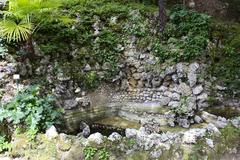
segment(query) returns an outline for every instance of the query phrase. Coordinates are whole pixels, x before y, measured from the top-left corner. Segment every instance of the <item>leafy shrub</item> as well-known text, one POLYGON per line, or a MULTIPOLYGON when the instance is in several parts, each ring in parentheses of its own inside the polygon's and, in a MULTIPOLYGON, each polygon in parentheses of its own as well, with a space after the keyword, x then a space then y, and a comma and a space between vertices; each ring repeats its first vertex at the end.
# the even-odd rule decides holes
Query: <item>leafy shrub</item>
POLYGON ((206 36, 208 35, 210 18, 208 15, 200 13, 193 11, 188 10, 184 8, 177 6, 176 6, 171 10, 170 15, 170 23, 172 23, 174 27, 174 28, 170 34, 175 37, 181 37, 185 35, 191 34, 195 36, 198 35, 206 36))
POLYGON ((149 24, 148 20, 144 17, 143 16, 139 11, 140 10, 134 10, 129 13, 129 21, 124 27, 124 31, 131 35, 142 36, 146 36, 146 35, 148 31, 149 24))
POLYGON ((99 78, 97 74, 95 73, 97 72, 92 71, 87 73, 85 78, 84 79, 84 86, 86 86, 89 88, 87 89, 92 89, 98 86, 99 82, 99 78))
POLYGON ((8 143, 5 137, 6 136, 1 136, 0 134, 0 153, 7 150, 11 150, 11 148, 12 148, 10 143, 8 143))
POLYGON ((0 109, 0 122, 4 122, 3 121, 7 122, 15 128, 21 128, 21 127, 25 128, 27 132, 28 130, 30 135, 33 135, 39 132, 43 131, 52 125, 55 124, 59 123, 60 110, 54 108, 54 99, 52 96, 46 95, 40 95, 39 90, 40 92, 40 87, 36 86, 32 86, 19 92, 14 99, 3 108, 0 109))
POLYGON ((236 97, 240 97, 240 93, 239 89, 240 85, 239 77, 240 73, 240 63, 239 65, 240 57, 240 29, 239 24, 232 24, 228 23, 228 24, 220 22, 214 22, 211 27, 211 39, 217 43, 212 45, 209 50, 209 56, 211 61, 211 65, 209 68, 209 75, 216 77, 217 77, 217 79, 216 83, 220 84, 221 85, 225 85, 227 88, 226 92, 226 96, 236 97))
POLYGON ((85 148, 84 151, 84 159, 87 160, 92 160, 92 159, 97 152, 97 148, 96 148, 89 146, 85 148))
POLYGON ((99 160, 108 160, 110 156, 108 151, 106 151, 108 150, 104 148, 100 150, 99 153, 99 160))
POLYGON ((188 113, 187 102, 187 97, 182 97, 184 98, 181 98, 180 102, 180 106, 178 106, 172 109, 175 114, 177 114, 177 116, 182 116, 187 114, 188 113))
POLYGON ((90 146, 86 146, 88 147, 84 148, 84 159, 87 160, 93 160, 94 156, 98 153, 98 155, 97 155, 99 160, 109 160, 110 155, 109 154, 108 150, 105 148, 97 148, 90 146))
POLYGON ((182 60, 187 61, 194 59, 202 54, 206 47, 209 39, 209 33, 210 17, 207 15, 192 11, 179 7, 174 7, 170 13, 170 20, 166 27, 166 28, 163 34, 163 41, 157 40, 153 48, 155 53, 160 59, 163 62, 169 59, 177 62, 182 60))

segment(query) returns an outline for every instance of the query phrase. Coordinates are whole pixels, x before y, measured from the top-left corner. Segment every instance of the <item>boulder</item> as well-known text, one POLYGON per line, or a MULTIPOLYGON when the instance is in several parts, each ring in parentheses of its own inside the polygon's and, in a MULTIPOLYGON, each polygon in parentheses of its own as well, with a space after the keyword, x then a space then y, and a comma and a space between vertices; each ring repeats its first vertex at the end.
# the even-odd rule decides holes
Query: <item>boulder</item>
POLYGON ((203 122, 202 118, 200 116, 196 115, 194 117, 194 122, 198 124, 203 122))
POLYGON ((144 123, 142 126, 144 127, 145 132, 147 132, 149 134, 153 133, 157 133, 160 132, 160 123, 159 123, 154 119, 150 119, 145 122, 144 123))
POLYGON ((189 65, 188 80, 190 87, 194 87, 196 85, 197 81, 197 73, 196 73, 199 67, 199 64, 195 62, 189 65))
POLYGON ((177 118, 177 122, 179 125, 180 126, 184 128, 189 128, 190 127, 190 123, 187 118, 177 118))
POLYGON ((190 129, 190 130, 185 132, 182 139, 183 141, 183 143, 190 144, 195 144, 197 141, 197 139, 201 138, 205 135, 206 131, 206 129, 201 129, 195 128, 197 129, 190 129))
POLYGON ((136 129, 132 129, 128 128, 125 130, 125 134, 127 138, 132 138, 136 137, 137 133, 137 130, 136 129))
POLYGON ((228 123, 228 122, 225 118, 221 117, 216 117, 218 116, 209 113, 205 111, 203 111, 201 117, 205 122, 214 124, 217 128, 224 128, 228 123))
POLYGON ((192 91, 190 87, 185 83, 180 83, 180 85, 178 87, 178 91, 184 96, 188 96, 192 94, 192 91))
POLYGON ((52 139, 54 139, 58 137, 58 133, 56 128, 54 127, 56 126, 52 126, 48 129, 47 129, 45 134, 47 138, 51 140, 52 139))
POLYGON ((83 146, 79 145, 82 143, 80 142, 77 141, 77 142, 72 145, 70 150, 69 151, 64 153, 63 155, 62 153, 61 160, 83 160, 84 158, 84 151, 83 146))
POLYGON ((131 86, 135 88, 137 85, 137 81, 135 79, 131 78, 130 78, 129 82, 130 86, 131 86))
POLYGON ((158 91, 163 92, 167 91, 168 88, 164 86, 161 86, 161 87, 157 89, 158 91))
POLYGON ((171 98, 167 97, 161 97, 159 101, 161 106, 167 106, 171 100, 171 98))
POLYGON ((167 120, 167 124, 172 127, 176 126, 175 125, 174 121, 175 123, 175 115, 176 117, 175 113, 174 113, 170 111, 169 111, 165 113, 164 116, 167 120))
POLYGON ((202 85, 199 85, 193 88, 193 93, 194 95, 198 95, 202 93, 203 89, 202 85))
POLYGON ((123 79, 121 82, 121 90, 125 90, 128 89, 129 85, 128 84, 128 80, 127 79, 123 79))
POLYGON ((98 145, 102 143, 103 143, 103 138, 104 138, 102 134, 97 132, 98 133, 91 134, 88 138, 88 142, 92 142, 98 144, 98 145))
POLYGON ((177 75, 180 79, 181 78, 185 77, 186 75, 185 71, 186 67, 183 63, 179 63, 176 65, 177 75))
POLYGON ((153 159, 157 159, 161 157, 162 153, 163 153, 161 149, 157 149, 151 152, 150 153, 150 157, 153 159))
POLYGON ((131 76, 136 80, 140 80, 141 78, 141 73, 135 73, 131 76))
POLYGON ((69 100, 65 100, 64 103, 64 109, 70 110, 77 107, 78 103, 75 99, 67 99, 69 100))
POLYGON ((180 97, 181 98, 179 94, 177 93, 173 93, 171 98, 175 101, 180 101, 180 97))
POLYGON ((161 85, 161 81, 158 79, 153 79, 152 82, 151 82, 153 87, 156 88, 160 86, 161 85))
POLYGON ((118 141, 122 139, 122 137, 119 133, 115 132, 114 132, 107 138, 111 141, 118 141))
POLYGON ((191 72, 189 73, 188 74, 188 80, 190 87, 194 87, 196 85, 197 81, 197 74, 192 72, 191 72))
POLYGON ((196 97, 188 97, 186 100, 186 104, 189 112, 190 111, 195 110, 197 106, 196 101, 196 97))
POLYGON ((221 133, 215 125, 211 123, 209 123, 206 128, 208 132, 212 133, 218 136, 222 134, 221 133))
POLYGON ((197 96, 197 100, 204 102, 208 100, 208 94, 207 93, 203 93, 197 96))
POLYGON ((167 75, 171 75, 175 73, 176 71, 176 70, 175 66, 169 66, 171 67, 167 67, 165 70, 165 74, 167 75))
POLYGON ((168 106, 172 108, 176 108, 180 106, 180 102, 176 101, 170 101, 168 105, 168 106))
POLYGON ((240 118, 234 118, 236 119, 232 119, 231 122, 232 125, 237 128, 240 128, 240 118))
POLYGON ((82 130, 82 134, 84 138, 87 138, 90 134, 90 129, 89 125, 85 124, 87 123, 82 122, 80 125, 80 129, 82 130))
POLYGON ((210 148, 214 148, 214 144, 212 139, 206 138, 206 143, 210 148))

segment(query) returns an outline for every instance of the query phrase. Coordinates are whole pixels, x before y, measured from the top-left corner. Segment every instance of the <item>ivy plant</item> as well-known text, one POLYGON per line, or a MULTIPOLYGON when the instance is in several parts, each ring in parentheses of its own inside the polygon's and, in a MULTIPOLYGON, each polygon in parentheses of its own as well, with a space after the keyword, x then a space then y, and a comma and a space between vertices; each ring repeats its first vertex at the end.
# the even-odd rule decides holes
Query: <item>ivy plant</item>
POLYGON ((48 95, 41 95, 40 92, 40 87, 38 86, 31 86, 19 92, 11 102, 1 108, 0 109, 0 122, 2 123, 3 121, 9 123, 9 125, 13 126, 14 129, 20 127, 25 128, 28 133, 29 131, 29 135, 34 135, 38 132, 39 132, 43 131, 49 127, 54 124, 58 124, 59 122, 59 118, 61 114, 61 110, 54 107, 54 100, 55 100, 52 96, 48 95))

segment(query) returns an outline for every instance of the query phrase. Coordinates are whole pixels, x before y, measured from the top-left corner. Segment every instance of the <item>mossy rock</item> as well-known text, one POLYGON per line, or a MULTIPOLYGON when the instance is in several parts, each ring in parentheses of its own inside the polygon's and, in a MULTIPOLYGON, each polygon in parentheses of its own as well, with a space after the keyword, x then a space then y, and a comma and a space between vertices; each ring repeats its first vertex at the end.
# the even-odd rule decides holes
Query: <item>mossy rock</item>
POLYGON ((21 135, 14 135, 13 140, 11 143, 12 147, 11 154, 13 156, 19 156, 24 155, 25 151, 29 148, 29 141, 27 137, 27 135, 23 134, 19 134, 21 135))
POLYGON ((149 160, 150 158, 149 157, 149 153, 145 151, 138 151, 131 154, 132 155, 127 155, 126 160, 149 160))
POLYGON ((70 140, 64 141, 60 140, 57 144, 57 148, 61 151, 65 152, 70 150, 72 143, 70 140))
POLYGON ((83 146, 79 143, 75 143, 68 152, 61 157, 62 158, 65 160, 82 160, 84 159, 83 146))

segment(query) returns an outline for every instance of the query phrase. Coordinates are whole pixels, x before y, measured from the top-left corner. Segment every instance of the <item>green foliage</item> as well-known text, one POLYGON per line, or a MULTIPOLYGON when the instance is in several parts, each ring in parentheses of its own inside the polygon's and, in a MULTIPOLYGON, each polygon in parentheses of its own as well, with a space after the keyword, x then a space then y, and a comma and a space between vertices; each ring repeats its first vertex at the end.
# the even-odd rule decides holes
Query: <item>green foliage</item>
POLYGON ((240 129, 238 128, 236 128, 230 125, 229 125, 219 131, 221 131, 221 136, 213 136, 209 135, 205 136, 207 137, 213 140, 214 144, 214 148, 210 148, 209 145, 208 147, 205 141, 205 137, 204 138, 197 141, 197 144, 194 145, 192 151, 189 155, 189 159, 194 160, 203 159, 203 155, 204 156, 208 157, 208 159, 221 159, 222 155, 227 154, 231 151, 229 150, 235 149, 240 147, 240 139, 239 141, 240 133, 240 129))
POLYGON ((22 41, 26 41, 29 37, 35 30, 39 23, 46 18, 46 14, 50 18, 49 14, 54 11, 52 10, 58 8, 61 4, 62 3, 58 0, 26 0, 9 0, 9 4, 8 9, 7 11, 1 11, 0 14, 3 14, 3 18, 0 22, 0 36, 4 38, 9 42, 13 41, 16 42, 22 41), (36 19, 41 20, 37 22, 35 26, 33 24, 34 20, 38 20, 36 19))
POLYGON ((172 110, 176 115, 177 113, 177 117, 178 116, 186 115, 188 113, 187 102, 187 97, 182 97, 180 101, 180 106, 178 106, 174 108, 172 108, 172 110))
POLYGON ((208 34, 210 17, 208 15, 199 13, 198 12, 186 10, 185 8, 179 7, 177 6, 172 9, 170 13, 170 24, 171 22, 174 26, 173 30, 171 30, 173 33, 170 32, 171 35, 175 34, 175 37, 180 37, 188 35, 192 35, 197 36, 195 35, 207 36, 208 34))
POLYGON ((163 62, 169 59, 171 59, 176 62, 181 61, 188 61, 196 58, 201 56, 207 45, 209 37, 209 27, 210 17, 207 15, 192 11, 190 11, 180 7, 176 7, 170 11, 170 20, 165 29, 162 42, 159 40, 156 41, 154 47, 153 45, 153 50, 160 59, 163 62))
POLYGON ((148 20, 149 19, 147 19, 141 15, 141 14, 138 10, 134 10, 129 13, 129 23, 126 24, 123 29, 124 29, 124 31, 131 35, 135 35, 140 37, 141 36, 146 36, 147 32, 148 33, 150 25, 149 27, 149 23, 150 24, 148 20))
POLYGON ((218 155, 225 153, 226 153, 231 149, 238 148, 240 145, 240 138, 239 140, 240 134, 240 129, 238 128, 236 128, 230 125, 229 125, 222 129, 221 132, 222 133, 221 137, 215 137, 215 139, 214 140, 218 142, 216 146, 216 151, 218 155))
POLYGON ((149 34, 149 23, 146 17, 147 12, 151 11, 150 7, 140 4, 133 3, 134 1, 127 3, 120 0, 91 0, 89 1, 82 0, 78 1, 64 2, 59 14, 62 14, 76 20, 76 23, 70 25, 61 23, 50 19, 43 22, 37 33, 34 36, 42 52, 51 56, 59 62, 59 68, 63 68, 64 72, 76 82, 84 88, 92 89, 97 87, 100 81, 109 80, 119 72, 119 63, 121 59, 125 44, 128 43, 128 37, 134 35, 142 37, 149 34), (94 72, 87 71, 82 72, 87 63, 94 69, 96 65, 101 66, 105 66, 94 72), (97 27, 99 32, 94 32, 97 27), (144 19, 145 23, 141 23, 144 19))
POLYGON ((84 159, 87 160, 92 160, 92 159, 97 152, 97 148, 96 148, 89 146, 85 148, 84 151, 84 159))
POLYGON ((32 86, 19 92, 15 98, 3 108, 0 109, 0 122, 7 121, 11 127, 12 124, 14 128, 19 127, 21 127, 26 128, 27 132, 28 132, 30 137, 31 137, 37 133, 43 131, 52 125, 59 123, 60 111, 55 108, 54 105, 54 98, 51 96, 40 95, 40 88, 37 86, 32 86))
POLYGON ((216 43, 217 44, 212 44, 212 45, 209 50, 209 56, 211 61, 211 65, 209 69, 209 74, 217 78, 215 83, 226 86, 228 88, 225 92, 227 97, 228 96, 234 97, 239 97, 240 95, 239 86, 240 88, 239 74, 240 76, 240 63, 239 65, 240 57, 240 28, 238 23, 231 24, 231 23, 214 22, 211 27, 212 28, 211 37, 216 43))
POLYGON ((134 139, 128 139, 127 144, 130 148, 131 147, 135 145, 136 144, 136 140, 134 139))
POLYGON ((191 153, 187 156, 189 156, 189 160, 196 160, 203 159, 203 156, 207 154, 206 152, 206 148, 207 150, 208 148, 205 143, 205 139, 201 139, 197 141, 197 142, 193 147, 191 153))
POLYGON ((105 148, 104 148, 100 150, 99 153, 99 160, 109 160, 110 155, 109 154, 108 150, 105 148))
POLYGON ((106 148, 98 148, 100 149, 90 146, 86 146, 88 147, 84 148, 84 160, 93 160, 95 155, 97 155, 99 160, 109 160, 110 157, 109 152, 106 148))
POLYGON ((11 150, 12 147, 10 143, 8 142, 7 141, 5 137, 6 136, 1 136, 0 134, 0 153, 4 151, 8 151, 11 150))
POLYGON ((84 86, 85 86, 89 89, 93 89, 97 87, 99 83, 99 79, 96 73, 97 72, 92 71, 87 73, 86 72, 86 77, 84 79, 84 86))
POLYGON ((219 105, 219 100, 214 97, 210 97, 210 95, 208 98, 208 102, 210 106, 215 106, 219 105))
POLYGON ((9 42, 12 41, 20 42, 18 41, 24 41, 28 39, 30 34, 32 33, 33 29, 33 27, 29 17, 26 17, 23 19, 18 23, 11 20, 4 19, 4 20, 0 22, 0 36, 7 39, 6 40, 9 42))

